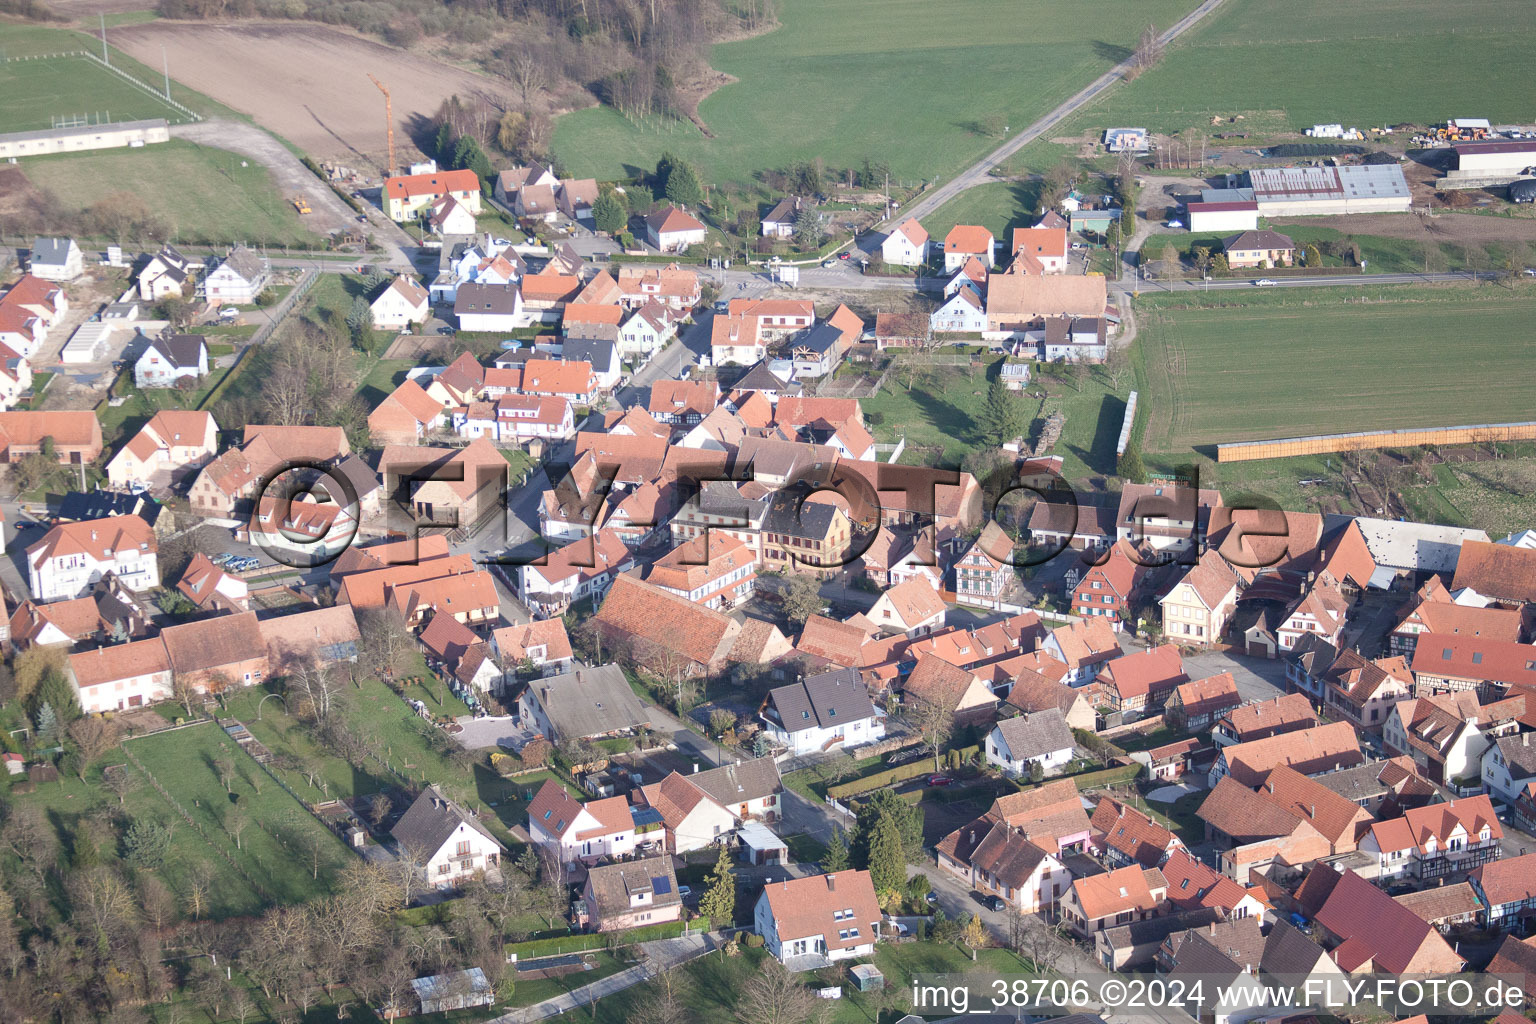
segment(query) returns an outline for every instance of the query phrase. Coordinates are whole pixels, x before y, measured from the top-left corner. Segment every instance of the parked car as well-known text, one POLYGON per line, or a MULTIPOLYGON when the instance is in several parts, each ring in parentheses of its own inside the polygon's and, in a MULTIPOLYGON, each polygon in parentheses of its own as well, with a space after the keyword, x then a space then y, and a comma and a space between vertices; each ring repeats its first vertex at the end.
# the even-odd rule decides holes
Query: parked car
POLYGON ((887 920, 886 925, 899 936, 906 936, 911 934, 910 928, 905 924, 900 922, 887 920))
POLYGON ((1254 285, 1260 287, 1271 287, 1276 285, 1276 282, 1272 279, 1256 279, 1254 285))
POLYGON ((692 893, 691 887, 687 885, 678 885, 678 893, 680 898, 685 901, 691 897, 692 893))
POLYGON ((233 552, 226 551, 215 555, 210 558, 210 562, 214 565, 218 566, 226 563, 237 557, 233 552))
POLYGON ((927 777, 927 785, 930 787, 942 787, 951 785, 956 781, 951 777, 946 775, 934 774, 927 777))
POLYGON ((1167 226, 1171 228, 1183 228, 1184 226, 1183 222, 1176 218, 1172 218, 1167 221, 1167 226))
POLYGON ((839 260, 847 260, 851 258, 851 253, 845 251, 839 254, 838 257, 839 260))
POLYGON ((994 894, 987 894, 974 890, 971 893, 971 897, 984 907, 995 912, 1006 910, 1006 903, 1002 898, 994 894))
POLYGON ((220 309, 219 314, 220 318, 231 319, 236 318, 240 315, 240 311, 237 307, 231 306, 227 306, 220 309))
POLYGON ((825 269, 834 269, 838 265, 837 261, 828 259, 820 265, 825 269))
POLYGON ((936 906, 938 903, 938 898, 936 893, 930 890, 924 897, 926 903, 930 906, 936 906))

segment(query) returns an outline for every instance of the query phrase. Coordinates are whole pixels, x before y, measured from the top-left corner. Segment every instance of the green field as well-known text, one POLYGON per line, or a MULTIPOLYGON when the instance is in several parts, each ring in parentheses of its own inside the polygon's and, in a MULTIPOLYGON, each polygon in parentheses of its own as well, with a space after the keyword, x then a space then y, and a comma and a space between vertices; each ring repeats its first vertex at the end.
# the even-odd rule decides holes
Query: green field
POLYGON ((699 107, 713 139, 685 121, 638 126, 606 106, 565 114, 557 123, 553 147, 563 171, 610 180, 653 168, 661 153, 670 151, 699 164, 706 180, 747 182, 755 171, 821 158, 833 169, 860 165, 865 158, 888 163, 893 179, 908 181, 947 176, 999 143, 979 128, 994 114, 1015 131, 1050 109, 1124 57, 1147 22, 1169 25, 1195 5, 1187 0, 1106 0, 1089 11, 1045 0, 960 0, 940 5, 921 0, 783 0, 776 6, 780 27, 760 37, 715 46, 712 66, 737 78, 708 97, 699 107))
POLYGON ((312 246, 320 240, 301 223, 300 216, 280 193, 269 171, 262 165, 247 161, 230 152, 176 139, 149 147, 27 158, 21 165, 34 186, 54 193, 68 209, 84 209, 115 193, 129 193, 142 200, 173 241, 218 245, 245 242, 261 246, 312 246))
POLYGON ((53 59, 25 60, 15 59, 0 63, 0 132, 48 129, 61 117, 78 117, 93 123, 161 118, 175 122, 186 117, 159 98, 122 79, 96 61, 85 57, 69 57, 53 59))
POLYGON ((1225 442, 1312 434, 1531 419, 1529 362, 1536 351, 1528 326, 1536 312, 1536 292, 1489 287, 1424 289, 1369 298, 1314 290, 1235 296, 1231 293, 1144 297, 1139 306, 1140 333, 1137 340, 1144 450, 1179 454, 1225 442))
MULTIPOLYGON (((59 60, 16 60, 82 50, 101 55, 100 37, 66 28, 5 23, 0 28, 0 96, 0 132, 49 128, 53 117, 61 115, 108 115, 117 121, 164 116, 173 123, 186 117, 156 97, 163 83, 162 69, 148 67, 112 48, 107 53, 112 64, 152 89, 143 90, 105 69, 99 63, 82 58, 59 60)), ((231 112, 203 96, 171 80, 171 99, 203 115, 231 112)))
POLYGON ((940 240, 957 224, 973 224, 988 228, 998 240, 1006 245, 1012 228, 1033 226, 1039 219, 1039 191, 1037 182, 1000 182, 983 184, 960 193, 928 217, 924 226, 932 238, 940 240))

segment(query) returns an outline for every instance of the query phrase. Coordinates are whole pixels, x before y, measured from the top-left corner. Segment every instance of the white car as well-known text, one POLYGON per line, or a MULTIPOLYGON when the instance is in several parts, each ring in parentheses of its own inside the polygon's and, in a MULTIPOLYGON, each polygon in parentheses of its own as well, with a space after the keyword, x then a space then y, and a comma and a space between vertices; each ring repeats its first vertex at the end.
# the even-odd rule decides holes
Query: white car
POLYGON ((1259 287, 1270 287, 1276 285, 1276 281, 1269 279, 1258 279, 1253 283, 1259 287))
POLYGON ((1166 225, 1171 228, 1183 228, 1184 226, 1182 221, 1178 219, 1169 219, 1166 225))
POLYGON ((236 318, 240 315, 240 311, 237 307, 231 306, 225 306, 219 312, 219 316, 223 318, 230 319, 236 318))

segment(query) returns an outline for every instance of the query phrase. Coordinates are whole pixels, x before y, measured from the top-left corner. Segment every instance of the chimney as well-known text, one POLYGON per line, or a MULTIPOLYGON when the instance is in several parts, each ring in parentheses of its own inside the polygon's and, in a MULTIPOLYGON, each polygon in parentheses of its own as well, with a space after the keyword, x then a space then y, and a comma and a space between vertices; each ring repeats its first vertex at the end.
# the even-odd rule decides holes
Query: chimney
POLYGON ((826 877, 828 890, 831 891, 835 891, 835 879, 836 877, 835 873, 829 873, 826 877))

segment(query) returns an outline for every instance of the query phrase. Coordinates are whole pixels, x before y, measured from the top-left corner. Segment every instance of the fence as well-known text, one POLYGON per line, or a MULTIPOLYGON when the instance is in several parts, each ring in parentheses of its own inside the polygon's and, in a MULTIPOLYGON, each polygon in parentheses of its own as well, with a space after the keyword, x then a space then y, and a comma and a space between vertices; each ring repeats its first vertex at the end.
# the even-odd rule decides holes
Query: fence
POLYGON ((1536 439, 1536 421, 1486 424, 1431 428, 1373 431, 1217 444, 1217 462, 1233 462, 1339 452, 1428 445, 1515 441, 1536 439))
POLYGON ((202 117, 194 111, 117 67, 88 51, 81 51, 81 55, 104 68, 182 114, 190 121, 201 121, 202 117))
POLYGON ((206 394, 198 409, 210 409, 237 376, 243 362, 251 351, 269 339, 318 279, 319 270, 309 269, 304 272, 300 279, 290 291, 271 311, 268 322, 255 332, 248 343, 242 348, 220 382, 206 394))

